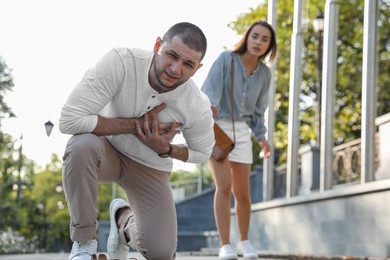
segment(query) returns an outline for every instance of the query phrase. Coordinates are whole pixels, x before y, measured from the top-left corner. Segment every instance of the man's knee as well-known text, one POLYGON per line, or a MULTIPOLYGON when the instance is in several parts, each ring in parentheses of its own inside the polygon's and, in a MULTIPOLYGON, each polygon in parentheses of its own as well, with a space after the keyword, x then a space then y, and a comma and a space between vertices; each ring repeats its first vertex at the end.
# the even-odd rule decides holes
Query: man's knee
POLYGON ((158 245, 156 244, 148 247, 147 249, 143 250, 140 247, 140 252, 143 254, 146 259, 153 260, 171 260, 175 259, 176 246, 172 246, 166 245, 163 241, 159 241, 162 242, 158 245))
POLYGON ((85 158, 95 154, 95 155, 100 152, 102 146, 102 142, 100 138, 97 136, 93 134, 79 134, 81 135, 76 135, 72 136, 70 140, 68 142, 64 157, 64 162, 68 157, 72 157, 72 159, 85 159, 85 158))

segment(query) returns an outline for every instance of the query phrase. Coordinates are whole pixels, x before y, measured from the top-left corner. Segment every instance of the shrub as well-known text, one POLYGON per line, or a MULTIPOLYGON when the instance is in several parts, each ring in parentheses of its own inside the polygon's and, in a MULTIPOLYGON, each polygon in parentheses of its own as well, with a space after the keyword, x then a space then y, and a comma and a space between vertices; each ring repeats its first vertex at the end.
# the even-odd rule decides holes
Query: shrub
POLYGON ((36 246, 34 242, 25 238, 23 235, 18 232, 14 231, 10 228, 9 227, 6 231, 0 230, 0 254, 7 254, 28 253, 34 253, 36 250, 36 246))

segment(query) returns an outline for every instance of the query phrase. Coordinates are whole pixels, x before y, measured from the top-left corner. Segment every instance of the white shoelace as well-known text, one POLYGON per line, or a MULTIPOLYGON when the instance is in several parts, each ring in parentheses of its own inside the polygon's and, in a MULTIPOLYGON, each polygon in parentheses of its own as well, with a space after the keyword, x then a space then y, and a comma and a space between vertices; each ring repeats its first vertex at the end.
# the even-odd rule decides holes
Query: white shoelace
POLYGON ((93 242, 89 241, 84 243, 77 242, 76 245, 75 251, 78 253, 85 253, 92 254, 93 248, 93 242))

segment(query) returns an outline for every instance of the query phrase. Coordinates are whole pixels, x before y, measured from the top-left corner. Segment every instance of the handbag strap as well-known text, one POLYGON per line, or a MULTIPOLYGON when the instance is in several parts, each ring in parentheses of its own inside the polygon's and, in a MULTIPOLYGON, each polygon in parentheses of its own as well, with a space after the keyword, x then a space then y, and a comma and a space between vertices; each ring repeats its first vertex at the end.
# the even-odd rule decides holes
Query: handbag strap
POLYGON ((231 56, 231 79, 232 89, 231 93, 232 111, 232 121, 233 131, 234 143, 236 142, 235 133, 235 126, 234 109, 234 68, 233 53, 231 56))

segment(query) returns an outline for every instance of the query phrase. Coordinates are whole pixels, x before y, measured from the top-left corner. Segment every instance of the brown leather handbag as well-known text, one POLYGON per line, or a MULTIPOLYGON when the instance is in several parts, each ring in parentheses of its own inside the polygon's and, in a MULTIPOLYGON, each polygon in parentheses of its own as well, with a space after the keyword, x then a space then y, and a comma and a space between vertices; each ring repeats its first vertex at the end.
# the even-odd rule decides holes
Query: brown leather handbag
POLYGON ((233 149, 235 145, 235 137, 234 114, 234 66, 233 57, 231 57, 231 71, 232 93, 232 116, 233 132, 234 140, 232 140, 215 122, 214 125, 215 145, 214 145, 211 156, 217 161, 223 161, 233 149))

